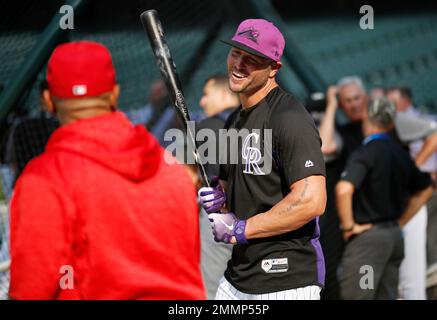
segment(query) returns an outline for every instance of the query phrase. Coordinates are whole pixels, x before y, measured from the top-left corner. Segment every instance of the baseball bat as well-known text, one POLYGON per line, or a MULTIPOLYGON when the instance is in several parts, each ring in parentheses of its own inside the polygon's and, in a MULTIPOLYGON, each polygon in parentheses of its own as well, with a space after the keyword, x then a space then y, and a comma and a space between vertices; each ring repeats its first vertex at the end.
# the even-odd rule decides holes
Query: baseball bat
POLYGON ((188 138, 191 142, 193 146, 193 152, 194 158, 200 170, 203 181, 209 188, 210 184, 206 170, 200 159, 193 133, 188 123, 190 119, 179 77, 177 72, 176 67, 169 48, 164 36, 164 32, 156 10, 151 9, 143 12, 140 16, 141 21, 148 37, 149 42, 168 92, 171 101, 180 116, 181 116, 186 129, 188 138))

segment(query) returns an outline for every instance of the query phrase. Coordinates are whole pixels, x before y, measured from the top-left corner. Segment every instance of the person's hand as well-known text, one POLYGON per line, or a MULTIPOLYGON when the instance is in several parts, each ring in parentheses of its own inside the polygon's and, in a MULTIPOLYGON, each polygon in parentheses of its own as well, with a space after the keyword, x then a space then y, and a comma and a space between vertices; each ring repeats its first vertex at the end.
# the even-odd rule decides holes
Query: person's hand
POLYGON ((327 107, 336 109, 338 106, 338 101, 337 97, 338 91, 338 87, 336 86, 329 86, 329 87, 326 94, 327 102, 327 107))
POLYGON ((208 213, 220 212, 220 209, 225 205, 226 201, 226 194, 221 186, 218 181, 218 177, 214 177, 210 182, 211 187, 203 187, 199 189, 198 193, 200 205, 204 208, 204 210, 208 213))
POLYGON ((226 243, 239 244, 248 243, 245 237, 246 220, 239 220, 234 214, 229 212, 230 213, 213 213, 208 215, 209 220, 213 231, 214 239, 217 242, 222 242, 226 243))
POLYGON ((365 232, 373 227, 373 225, 369 223, 370 224, 354 224, 352 230, 343 232, 343 237, 344 241, 348 241, 352 236, 358 235, 365 232))

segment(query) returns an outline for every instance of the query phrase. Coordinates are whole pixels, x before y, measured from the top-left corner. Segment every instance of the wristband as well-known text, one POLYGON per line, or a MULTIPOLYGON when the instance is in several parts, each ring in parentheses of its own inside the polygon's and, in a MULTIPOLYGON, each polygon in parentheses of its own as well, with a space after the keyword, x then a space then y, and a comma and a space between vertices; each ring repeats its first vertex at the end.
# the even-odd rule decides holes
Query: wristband
POLYGON ((246 221, 248 220, 239 220, 235 226, 234 235, 238 244, 247 244, 248 242, 246 239, 245 235, 246 221))

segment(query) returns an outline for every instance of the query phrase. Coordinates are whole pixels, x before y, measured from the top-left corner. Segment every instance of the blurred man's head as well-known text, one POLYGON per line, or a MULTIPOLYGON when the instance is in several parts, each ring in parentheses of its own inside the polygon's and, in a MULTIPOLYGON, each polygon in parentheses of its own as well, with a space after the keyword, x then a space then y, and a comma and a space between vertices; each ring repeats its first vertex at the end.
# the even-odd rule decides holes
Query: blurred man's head
POLYGON ((367 111, 365 114, 365 119, 363 122, 363 127, 364 135, 368 136, 374 133, 381 133, 390 131, 394 127, 394 123, 396 115, 396 108, 393 103, 383 96, 379 98, 373 99, 369 103, 367 111))
POLYGON ((49 111, 56 114, 62 124, 67 124, 80 119, 93 117, 114 111, 116 107, 119 94, 119 89, 115 79, 115 70, 113 66, 111 55, 106 47, 99 43, 87 41, 78 41, 60 45, 53 52, 48 63, 47 77, 48 89, 44 91, 43 96, 44 102, 49 111))
POLYGON ((339 100, 340 105, 347 116, 352 122, 358 122, 363 120, 364 112, 367 107, 368 99, 362 80, 356 76, 352 76, 348 77, 345 77, 339 80, 338 85, 337 83, 339 100))
POLYGON ((203 91, 203 95, 199 103, 202 108, 207 116, 212 116, 220 113, 226 109, 236 107, 239 105, 239 100, 237 94, 231 91, 229 87, 229 78, 225 75, 216 75, 207 79, 204 86, 203 91))
POLYGON ((166 107, 169 103, 167 90, 165 84, 162 80, 157 80, 152 83, 152 84, 149 91, 149 101, 152 106, 159 109, 162 108, 166 107))
POLYGON ((403 112, 407 110, 408 108, 412 106, 412 94, 411 89, 405 86, 396 86, 389 88, 389 89, 387 93, 387 98, 394 103, 398 112, 403 112))
POLYGON ((370 98, 373 99, 383 97, 385 97, 386 93, 386 89, 384 87, 378 86, 380 87, 373 87, 371 90, 370 94, 370 98))

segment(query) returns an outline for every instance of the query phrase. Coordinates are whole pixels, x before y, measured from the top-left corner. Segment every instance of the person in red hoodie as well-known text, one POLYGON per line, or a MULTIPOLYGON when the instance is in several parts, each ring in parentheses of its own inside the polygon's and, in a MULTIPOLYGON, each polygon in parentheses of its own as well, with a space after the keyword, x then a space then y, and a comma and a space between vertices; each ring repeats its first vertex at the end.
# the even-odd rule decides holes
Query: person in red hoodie
POLYGON ((96 42, 79 41, 60 45, 54 51, 48 63, 47 77, 49 88, 44 93, 44 99, 49 109, 59 117, 62 126, 53 133, 43 154, 30 162, 17 182, 11 203, 11 279, 9 296, 16 299, 206 299, 200 269, 199 221, 195 187, 184 168, 180 164, 170 165, 164 161, 164 151, 143 126, 134 126, 122 113, 115 110, 119 91, 110 54, 106 47, 96 42))

